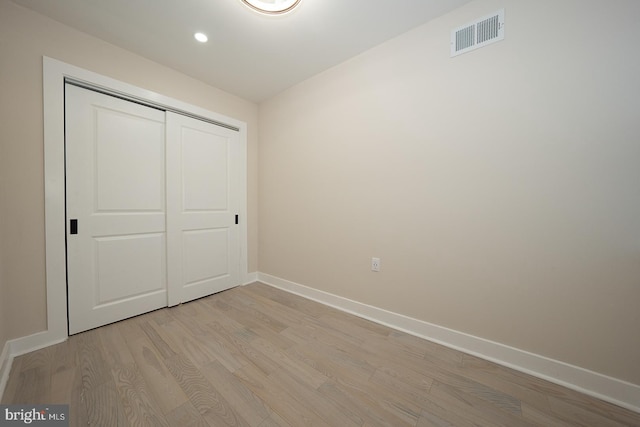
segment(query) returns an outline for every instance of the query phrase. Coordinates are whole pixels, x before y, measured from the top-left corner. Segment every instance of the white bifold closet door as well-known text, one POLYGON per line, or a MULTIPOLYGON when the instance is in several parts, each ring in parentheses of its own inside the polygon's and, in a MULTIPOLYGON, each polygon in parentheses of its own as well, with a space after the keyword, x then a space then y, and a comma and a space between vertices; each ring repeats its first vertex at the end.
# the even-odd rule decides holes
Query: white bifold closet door
POLYGON ((208 295, 239 284, 239 237, 236 223, 239 155, 236 132, 216 125, 67 84, 65 94, 67 245, 69 332, 73 334, 160 308, 208 295))

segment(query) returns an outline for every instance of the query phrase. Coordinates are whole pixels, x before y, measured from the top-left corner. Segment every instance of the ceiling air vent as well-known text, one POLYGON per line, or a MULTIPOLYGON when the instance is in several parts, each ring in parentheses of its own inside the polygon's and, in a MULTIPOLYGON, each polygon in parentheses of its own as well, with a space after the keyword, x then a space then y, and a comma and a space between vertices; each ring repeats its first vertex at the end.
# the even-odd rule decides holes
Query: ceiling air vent
POLYGON ((451 37, 451 57, 456 56, 504 39, 504 8, 490 15, 479 19, 471 23, 452 30, 451 37))

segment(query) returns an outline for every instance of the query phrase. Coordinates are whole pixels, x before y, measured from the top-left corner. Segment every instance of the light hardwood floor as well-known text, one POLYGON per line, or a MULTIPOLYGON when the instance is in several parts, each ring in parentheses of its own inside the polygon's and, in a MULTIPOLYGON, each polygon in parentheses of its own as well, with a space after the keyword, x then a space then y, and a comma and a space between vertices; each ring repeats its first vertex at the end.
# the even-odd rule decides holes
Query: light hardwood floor
POLYGON ((70 403, 71 425, 118 426, 334 426, 512 426, 640 426, 640 415, 550 383, 344 313, 257 282, 172 308, 167 308, 70 337, 69 341, 15 358, 2 403, 70 403))

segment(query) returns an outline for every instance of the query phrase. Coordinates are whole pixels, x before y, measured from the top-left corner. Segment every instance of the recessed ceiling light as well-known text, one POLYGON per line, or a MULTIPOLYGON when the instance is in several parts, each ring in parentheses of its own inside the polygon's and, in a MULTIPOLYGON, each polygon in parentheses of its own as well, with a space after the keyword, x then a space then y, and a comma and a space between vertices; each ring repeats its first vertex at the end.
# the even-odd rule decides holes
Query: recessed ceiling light
POLYGON ((292 10, 299 4, 301 0, 242 0, 246 5, 259 12, 267 14, 281 14, 286 13, 292 10))
POLYGON ((194 38, 198 41, 202 43, 204 43, 208 41, 208 38, 206 34, 199 32, 198 32, 194 34, 194 38))

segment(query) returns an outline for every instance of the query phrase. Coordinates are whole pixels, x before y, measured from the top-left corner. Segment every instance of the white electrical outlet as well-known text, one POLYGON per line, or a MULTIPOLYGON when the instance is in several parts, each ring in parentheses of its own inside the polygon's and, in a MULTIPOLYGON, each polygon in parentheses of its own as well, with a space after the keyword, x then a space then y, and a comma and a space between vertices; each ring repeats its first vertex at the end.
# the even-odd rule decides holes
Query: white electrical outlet
POLYGON ((375 272, 379 272, 380 270, 380 258, 373 257, 371 261, 371 270, 375 272))

